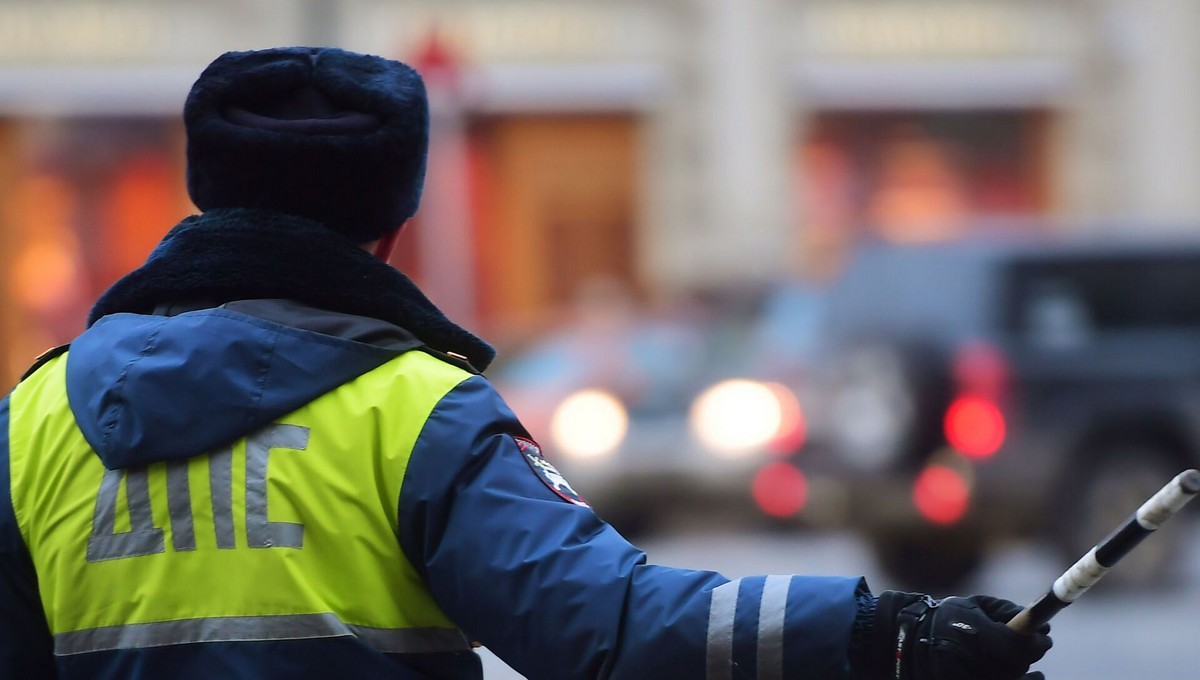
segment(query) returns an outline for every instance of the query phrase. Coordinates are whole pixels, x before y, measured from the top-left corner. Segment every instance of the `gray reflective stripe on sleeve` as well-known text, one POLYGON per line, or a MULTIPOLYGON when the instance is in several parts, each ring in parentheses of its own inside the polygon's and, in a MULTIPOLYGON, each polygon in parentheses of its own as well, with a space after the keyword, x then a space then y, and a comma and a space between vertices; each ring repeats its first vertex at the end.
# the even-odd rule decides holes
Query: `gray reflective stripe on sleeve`
MULTIPOLYGON (((759 605, 758 628, 756 632, 757 676, 760 680, 779 680, 783 677, 784 663, 784 635, 788 593, 792 576, 766 576, 759 605)), ((733 641, 737 602, 743 582, 739 579, 720 586, 712 591, 707 635, 706 680, 731 680, 733 672, 733 641)))
POLYGON ((785 615, 787 607, 787 598, 792 576, 767 576, 760 605, 757 656, 758 677, 762 680, 775 680, 783 677, 785 615))
POLYGON ((232 549, 236 547, 233 523, 232 498, 232 448, 227 448, 214 452, 209 457, 209 476, 217 546, 221 549, 232 549))
POLYGON ((94 511, 92 534, 88 540, 85 559, 90 562, 161 553, 165 550, 162 530, 154 526, 151 511, 147 473, 145 468, 132 468, 125 470, 106 470, 100 484, 94 511), (119 489, 123 477, 126 485, 126 497, 131 527, 129 532, 115 533, 115 520, 119 489))
POLYGON ((317 614, 203 618, 112 626, 55 634, 55 654, 62 656, 109 650, 147 648, 184 644, 215 642, 239 642, 354 637, 378 651, 392 653, 428 653, 464 651, 470 649, 469 641, 458 629, 438 628, 391 629, 346 625, 333 613, 317 614))
POLYGON ((196 549, 189 483, 188 460, 177 460, 166 463, 169 513, 172 535, 172 544, 175 551, 188 551, 196 549))
POLYGON ((712 591, 707 633, 706 680, 729 680, 732 676, 733 632, 737 601, 741 583, 740 579, 719 586, 712 591))

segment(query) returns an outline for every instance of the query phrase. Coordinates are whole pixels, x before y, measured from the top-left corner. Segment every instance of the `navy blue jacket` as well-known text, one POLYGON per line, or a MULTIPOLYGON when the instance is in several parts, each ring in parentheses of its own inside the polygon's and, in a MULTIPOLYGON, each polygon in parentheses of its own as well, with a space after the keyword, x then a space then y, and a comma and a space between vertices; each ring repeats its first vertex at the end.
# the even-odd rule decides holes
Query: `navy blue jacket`
MULTIPOLYGON (((851 648, 873 601, 859 577, 759 576, 731 581, 719 574, 647 564, 646 557, 591 510, 552 488, 530 463, 529 434, 486 379, 478 374, 465 380, 443 397, 427 418, 411 457, 398 501, 398 541, 440 607, 458 627, 529 678, 565 680, 576 678, 848 678, 851 648)), ((115 401, 135 427, 116 430, 101 456, 109 469, 202 453, 241 437, 405 351, 430 351, 425 342, 474 348, 423 299, 404 307, 417 294, 348 243, 320 242, 319 226, 286 220, 276 231, 277 250, 307 243, 308 253, 293 253, 286 267, 260 252, 274 216, 232 213, 177 226, 146 264, 98 302, 92 325, 71 347, 65 386, 80 430, 95 430, 115 401), (224 307, 177 312, 154 303, 188 298, 179 293, 215 276, 225 283, 202 287, 224 307), (137 391, 118 389, 133 362, 142 362, 137 391), (268 299, 277 284, 295 291, 307 304, 268 299), (258 275, 257 296, 227 297, 258 275), (371 307, 382 299, 401 310, 394 319, 371 307), (369 291, 349 290, 363 280, 375 281, 369 291), (361 307, 333 313, 321 310, 354 303, 361 307), (344 259, 337 267, 319 268, 333 256, 344 259), (295 266, 305 256, 314 266, 295 266)), ((9 399, 0 401, 0 678, 248 678, 479 678, 481 665, 476 654, 389 654, 370 648, 352 635, 312 639, 193 643, 56 656, 38 595, 38 580, 14 516, 9 473, 9 399)))
MULTIPOLYGON (((412 456, 399 507, 399 537, 406 555, 421 571, 439 604, 462 629, 530 678, 846 677, 851 632, 857 611, 858 579, 807 577, 754 577, 732 582, 715 573, 655 566, 585 506, 567 502, 534 473, 513 437, 491 437, 495 433, 527 434, 484 377, 472 377, 446 396, 431 414, 412 456), (734 669, 714 674, 713 665, 734 669)), ((261 425, 399 351, 382 348, 368 361, 361 352, 334 351, 323 335, 338 318, 290 309, 312 337, 288 335, 288 344, 266 323, 258 334, 231 337, 227 347, 195 346, 196 313, 163 319, 153 326, 165 351, 157 357, 161 374, 128 399, 127 408, 143 411, 143 431, 128 436, 139 444, 113 447, 105 464, 118 467, 146 463, 154 451, 203 452, 231 433, 261 425), (272 364, 287 368, 263 381, 278 388, 277 394, 260 394, 255 385, 264 354, 283 351, 291 355, 272 364), (222 431, 245 404, 228 399, 231 392, 258 399, 255 424, 239 418, 235 430, 222 431), (189 440, 192 451, 180 449, 179 427, 192 422, 183 432, 210 434, 189 440)), ((214 643, 64 656, 54 665, 28 554, 16 527, 7 493, 7 399, 0 411, 0 639, 0 676, 52 678, 55 666, 63 677, 330 677, 479 677, 475 659, 377 659, 344 640, 214 643)), ((86 397, 111 391, 149 332, 144 317, 125 315, 87 331, 72 347, 67 389, 83 429, 94 427, 101 399, 86 397)), ((379 338, 399 338, 384 325, 353 318, 341 331, 379 338)), ((222 325, 222 317, 209 315, 206 323, 222 325)))

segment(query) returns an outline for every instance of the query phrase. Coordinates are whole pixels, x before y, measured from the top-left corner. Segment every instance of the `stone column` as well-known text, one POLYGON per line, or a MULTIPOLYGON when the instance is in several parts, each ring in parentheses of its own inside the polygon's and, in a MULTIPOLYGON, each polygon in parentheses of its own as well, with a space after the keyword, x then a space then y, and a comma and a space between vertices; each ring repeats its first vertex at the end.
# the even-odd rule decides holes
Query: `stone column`
POLYGON ((772 277, 787 267, 792 251, 788 212, 791 146, 791 116, 778 41, 779 0, 677 0, 670 5, 677 18, 673 89, 648 121, 649 203, 646 216, 649 229, 643 241, 647 255, 644 267, 666 288, 754 281, 772 277))
POLYGON ((1186 222, 1200 220, 1200 81, 1197 77, 1200 63, 1200 2, 1175 0, 1127 0, 1117 11, 1112 27, 1128 61, 1123 126, 1129 170, 1129 196, 1131 213, 1165 227, 1195 229, 1186 222))
POLYGON ((704 201, 705 239, 697 243, 703 268, 711 277, 736 281, 767 278, 785 269, 790 249, 787 199, 791 145, 790 118, 778 40, 778 0, 700 0, 699 47, 695 55, 700 76, 697 105, 701 113, 698 129, 701 136, 701 180, 704 201))
POLYGON ((1128 205, 1128 167, 1120 160, 1124 152, 1121 143, 1123 119, 1121 85, 1124 81, 1121 57, 1110 32, 1113 0, 1075 0, 1065 4, 1082 27, 1078 52, 1072 55, 1074 66, 1072 88, 1062 108, 1056 111, 1049 152, 1053 170, 1053 192, 1056 214, 1073 227, 1077 223, 1087 230, 1100 219, 1124 212, 1128 205))

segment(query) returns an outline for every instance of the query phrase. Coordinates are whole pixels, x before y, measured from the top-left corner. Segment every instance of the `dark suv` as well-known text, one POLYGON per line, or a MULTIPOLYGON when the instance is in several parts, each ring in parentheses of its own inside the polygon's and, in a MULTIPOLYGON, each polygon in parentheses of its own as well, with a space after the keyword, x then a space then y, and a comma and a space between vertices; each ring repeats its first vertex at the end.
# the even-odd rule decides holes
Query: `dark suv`
MULTIPOLYGON (((842 490, 841 518, 868 538, 886 572, 906 585, 933 589, 953 588, 974 572, 992 545, 1009 537, 1049 539, 1068 566, 1177 473, 1200 462, 1200 243, 1042 242, 1008 239, 919 246, 863 248, 830 291, 808 386, 809 443, 793 460, 818 485, 842 490)), ((1165 582, 1180 532, 1164 532, 1133 552, 1108 580, 1140 585, 1165 582)))

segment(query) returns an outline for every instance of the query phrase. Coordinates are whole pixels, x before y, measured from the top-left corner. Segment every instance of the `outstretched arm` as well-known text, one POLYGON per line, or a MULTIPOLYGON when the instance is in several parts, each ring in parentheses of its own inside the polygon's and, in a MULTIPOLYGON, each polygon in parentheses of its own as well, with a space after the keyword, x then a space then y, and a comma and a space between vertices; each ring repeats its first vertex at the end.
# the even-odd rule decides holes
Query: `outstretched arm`
POLYGON ((441 607, 459 626, 529 678, 615 678, 638 677, 715 678, 848 678, 848 648, 866 585, 858 578, 786 576, 760 576, 731 581, 718 574, 645 564, 647 558, 584 505, 577 504, 546 469, 524 430, 485 379, 473 377, 448 394, 431 414, 411 459, 400 498, 400 540, 410 560, 418 566, 441 607))

